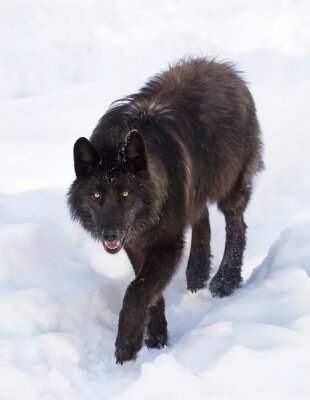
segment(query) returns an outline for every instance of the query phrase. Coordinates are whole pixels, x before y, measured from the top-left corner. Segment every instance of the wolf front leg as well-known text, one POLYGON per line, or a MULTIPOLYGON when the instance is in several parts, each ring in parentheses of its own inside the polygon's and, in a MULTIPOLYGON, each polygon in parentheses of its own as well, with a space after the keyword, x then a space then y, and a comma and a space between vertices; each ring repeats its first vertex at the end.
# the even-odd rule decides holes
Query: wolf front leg
MULTIPOLYGON (((147 325, 145 343, 148 348, 155 348, 159 349, 163 347, 167 344, 168 337, 167 328, 167 323, 165 315, 165 301, 163 296, 159 296, 157 301, 149 308, 149 317, 147 325)), ((144 265, 144 255, 140 253, 135 249, 132 249, 125 246, 125 249, 133 267, 136 277, 142 269, 144 265)))
POLYGON ((119 323, 115 354, 116 358, 116 362, 122 364, 123 362, 135 359, 137 352, 141 349, 143 342, 144 334, 149 317, 150 309, 156 302, 161 295, 163 290, 170 280, 176 269, 182 253, 183 245, 183 234, 171 241, 163 243, 154 247, 147 252, 144 265, 142 269, 128 287, 124 298, 121 312, 119 318, 119 323))

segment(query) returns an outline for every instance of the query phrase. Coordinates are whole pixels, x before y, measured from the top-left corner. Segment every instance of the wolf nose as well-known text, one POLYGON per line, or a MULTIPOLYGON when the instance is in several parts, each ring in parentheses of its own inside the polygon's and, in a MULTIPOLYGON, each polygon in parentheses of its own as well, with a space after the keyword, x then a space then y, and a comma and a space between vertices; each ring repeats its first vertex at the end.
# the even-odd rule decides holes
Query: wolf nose
POLYGON ((117 231, 113 230, 107 230, 109 231, 105 231, 103 237, 104 235, 104 240, 108 242, 115 242, 113 241, 117 240, 118 236, 117 231))

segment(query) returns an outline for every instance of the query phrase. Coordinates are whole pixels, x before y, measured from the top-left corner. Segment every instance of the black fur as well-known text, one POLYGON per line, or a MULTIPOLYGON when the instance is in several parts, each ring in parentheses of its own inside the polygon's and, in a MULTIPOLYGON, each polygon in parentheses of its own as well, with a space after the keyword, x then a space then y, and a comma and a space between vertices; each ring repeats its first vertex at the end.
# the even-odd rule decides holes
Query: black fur
POLYGON ((114 254, 123 246, 134 268, 136 277, 127 289, 120 314, 115 354, 118 364, 133 359, 143 344, 143 338, 148 347, 160 348, 167 343, 167 324, 164 312, 165 306, 162 292, 175 272, 182 254, 184 233, 187 226, 192 226, 192 243, 187 269, 187 287, 193 292, 204 287, 209 278, 210 266, 210 230, 207 202, 216 202, 226 218, 226 238, 225 253, 218 272, 211 281, 209 287, 213 295, 222 297, 230 294, 240 285, 242 259, 246 241, 243 214, 251 195, 253 176, 262 169, 260 132, 253 99, 244 82, 231 64, 201 58, 182 60, 164 72, 154 77, 137 93, 114 103, 99 122, 90 139, 80 138, 74 146, 74 159, 76 178, 68 193, 71 213, 96 239, 103 242, 106 250, 114 254))

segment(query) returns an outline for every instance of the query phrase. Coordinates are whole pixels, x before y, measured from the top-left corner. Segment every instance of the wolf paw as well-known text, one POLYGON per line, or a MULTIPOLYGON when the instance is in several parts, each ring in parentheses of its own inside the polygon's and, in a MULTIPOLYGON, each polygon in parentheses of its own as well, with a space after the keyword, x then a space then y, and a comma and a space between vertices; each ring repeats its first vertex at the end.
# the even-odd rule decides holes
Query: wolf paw
POLYGON ((187 289, 191 291, 192 293, 197 292, 197 291, 206 287, 206 283, 209 277, 209 274, 207 270, 206 271, 198 270, 198 271, 188 267, 186 275, 187 281, 187 289))
POLYGON ((141 349, 142 345, 142 340, 139 338, 134 338, 134 339, 130 341, 130 340, 123 341, 123 342, 118 338, 116 342, 116 348, 115 353, 116 363, 122 365, 125 361, 135 360, 138 352, 141 349))
POLYGON ((193 293, 197 292, 197 291, 206 287, 206 280, 199 278, 201 279, 197 279, 193 278, 195 279, 187 279, 187 289, 189 290, 193 293))
POLYGON ((213 296, 222 297, 228 296, 230 295, 239 287, 242 280, 239 274, 226 274, 222 273, 219 271, 212 279, 210 282, 209 287, 210 292, 213 296))
POLYGON ((161 332, 163 333, 154 334, 146 339, 145 340, 145 345, 149 348, 153 348, 160 349, 166 346, 167 344, 168 336, 167 332, 161 332))

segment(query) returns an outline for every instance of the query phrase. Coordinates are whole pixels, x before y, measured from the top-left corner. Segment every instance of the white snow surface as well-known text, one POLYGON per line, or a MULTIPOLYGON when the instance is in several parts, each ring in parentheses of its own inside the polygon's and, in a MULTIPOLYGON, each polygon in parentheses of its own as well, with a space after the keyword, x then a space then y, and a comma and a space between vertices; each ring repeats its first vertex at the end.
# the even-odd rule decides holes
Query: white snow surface
MULTIPOLYGON (((301 400, 310 398, 310 141, 309 104, 310 82, 310 7, 308 1, 244 0, 214 2, 200 0, 158 1, 34 0, 1 0, 0 5, 1 44, 0 49, 0 329, 0 399, 4 400, 199 399, 222 400, 301 400), (212 298, 207 288, 193 295, 186 290, 185 273, 191 231, 179 271, 165 291, 170 338, 168 347, 161 350, 141 349, 136 362, 115 365, 114 348, 119 312, 126 287, 133 278, 131 266, 124 252, 114 256, 109 255, 76 224, 71 222, 66 205, 66 190, 74 178, 72 155, 73 142, 80 136, 88 136, 111 101, 137 90, 146 78, 181 56, 209 54, 235 61, 245 75, 255 99, 264 135, 266 169, 257 180, 252 200, 246 214, 248 242, 244 263, 244 285, 229 298, 212 298)), ((212 206, 211 213, 213 268, 214 273, 220 263, 224 242, 224 224, 222 215, 212 206)))

